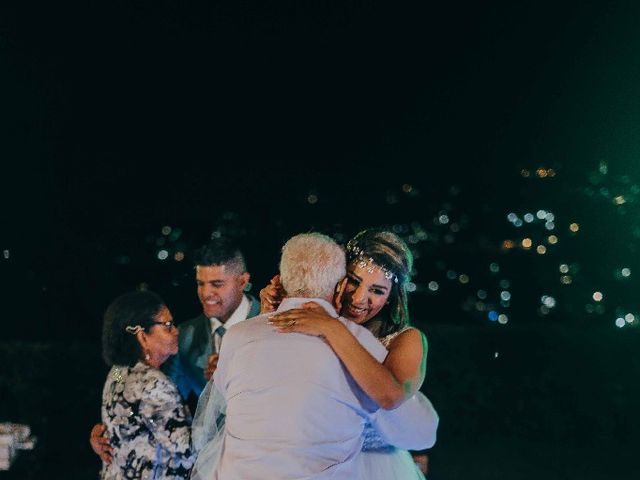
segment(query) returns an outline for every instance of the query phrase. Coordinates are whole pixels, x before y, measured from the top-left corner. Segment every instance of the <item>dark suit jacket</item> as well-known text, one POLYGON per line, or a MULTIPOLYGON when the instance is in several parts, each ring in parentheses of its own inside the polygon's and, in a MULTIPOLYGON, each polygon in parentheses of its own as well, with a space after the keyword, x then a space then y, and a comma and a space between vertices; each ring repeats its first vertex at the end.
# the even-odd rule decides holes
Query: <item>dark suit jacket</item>
MULTIPOLYGON (((214 351, 210 321, 204 314, 200 315, 179 325, 179 349, 178 354, 170 358, 163 366, 163 370, 175 383, 184 399, 188 399, 191 392, 198 398, 207 383, 204 374, 208 358, 214 351)), ((247 318, 258 315, 260 310, 260 302, 253 296, 246 294, 250 302, 250 309, 247 318)))

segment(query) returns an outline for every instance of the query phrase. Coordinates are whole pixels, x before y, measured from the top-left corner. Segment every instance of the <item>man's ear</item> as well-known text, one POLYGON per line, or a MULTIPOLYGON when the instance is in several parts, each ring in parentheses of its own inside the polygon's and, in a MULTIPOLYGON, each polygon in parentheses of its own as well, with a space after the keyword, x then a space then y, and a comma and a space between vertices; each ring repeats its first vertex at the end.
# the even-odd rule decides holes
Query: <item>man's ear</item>
POLYGON ((239 286, 243 291, 248 290, 247 286, 249 285, 250 275, 248 272, 241 273, 238 277, 239 286))
POLYGON ((347 276, 339 282, 336 286, 334 297, 334 301, 333 302, 334 306, 339 313, 342 308, 342 300, 346 287, 348 280, 347 276))

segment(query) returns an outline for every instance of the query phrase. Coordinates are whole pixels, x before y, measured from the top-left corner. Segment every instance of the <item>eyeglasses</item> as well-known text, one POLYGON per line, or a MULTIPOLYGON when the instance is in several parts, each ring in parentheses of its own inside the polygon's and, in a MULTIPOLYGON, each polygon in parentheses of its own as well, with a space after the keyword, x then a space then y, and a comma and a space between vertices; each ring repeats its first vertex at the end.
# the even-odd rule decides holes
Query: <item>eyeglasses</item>
POLYGON ((166 329, 170 331, 171 330, 175 327, 175 325, 174 321, 168 321, 164 322, 153 322, 153 325, 150 326, 157 325, 161 325, 165 327, 166 329))

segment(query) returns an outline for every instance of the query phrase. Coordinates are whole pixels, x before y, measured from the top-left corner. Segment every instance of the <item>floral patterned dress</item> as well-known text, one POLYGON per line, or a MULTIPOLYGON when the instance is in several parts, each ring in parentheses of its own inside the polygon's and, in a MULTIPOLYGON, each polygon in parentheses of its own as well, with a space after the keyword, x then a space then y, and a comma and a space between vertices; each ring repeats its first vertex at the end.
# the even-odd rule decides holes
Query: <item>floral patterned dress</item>
POLYGON ((129 479, 163 479, 167 480, 188 478, 195 459, 190 437, 191 417, 178 392, 177 388, 167 376, 159 370, 139 362, 134 367, 115 366, 111 368, 104 386, 102 398, 102 422, 107 426, 107 434, 114 450, 112 463, 103 466, 101 476, 102 480, 129 479))

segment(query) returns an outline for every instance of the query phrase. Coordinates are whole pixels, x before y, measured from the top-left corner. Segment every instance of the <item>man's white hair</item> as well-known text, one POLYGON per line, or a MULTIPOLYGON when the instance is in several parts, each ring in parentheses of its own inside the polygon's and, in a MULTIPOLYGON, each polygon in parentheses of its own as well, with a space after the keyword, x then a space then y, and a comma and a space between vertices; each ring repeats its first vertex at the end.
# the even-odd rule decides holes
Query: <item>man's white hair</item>
POLYGON ((288 297, 323 298, 332 298, 337 283, 346 275, 346 262, 344 250, 330 237, 317 233, 306 233, 293 236, 283 245, 280 266, 280 279, 288 297))

